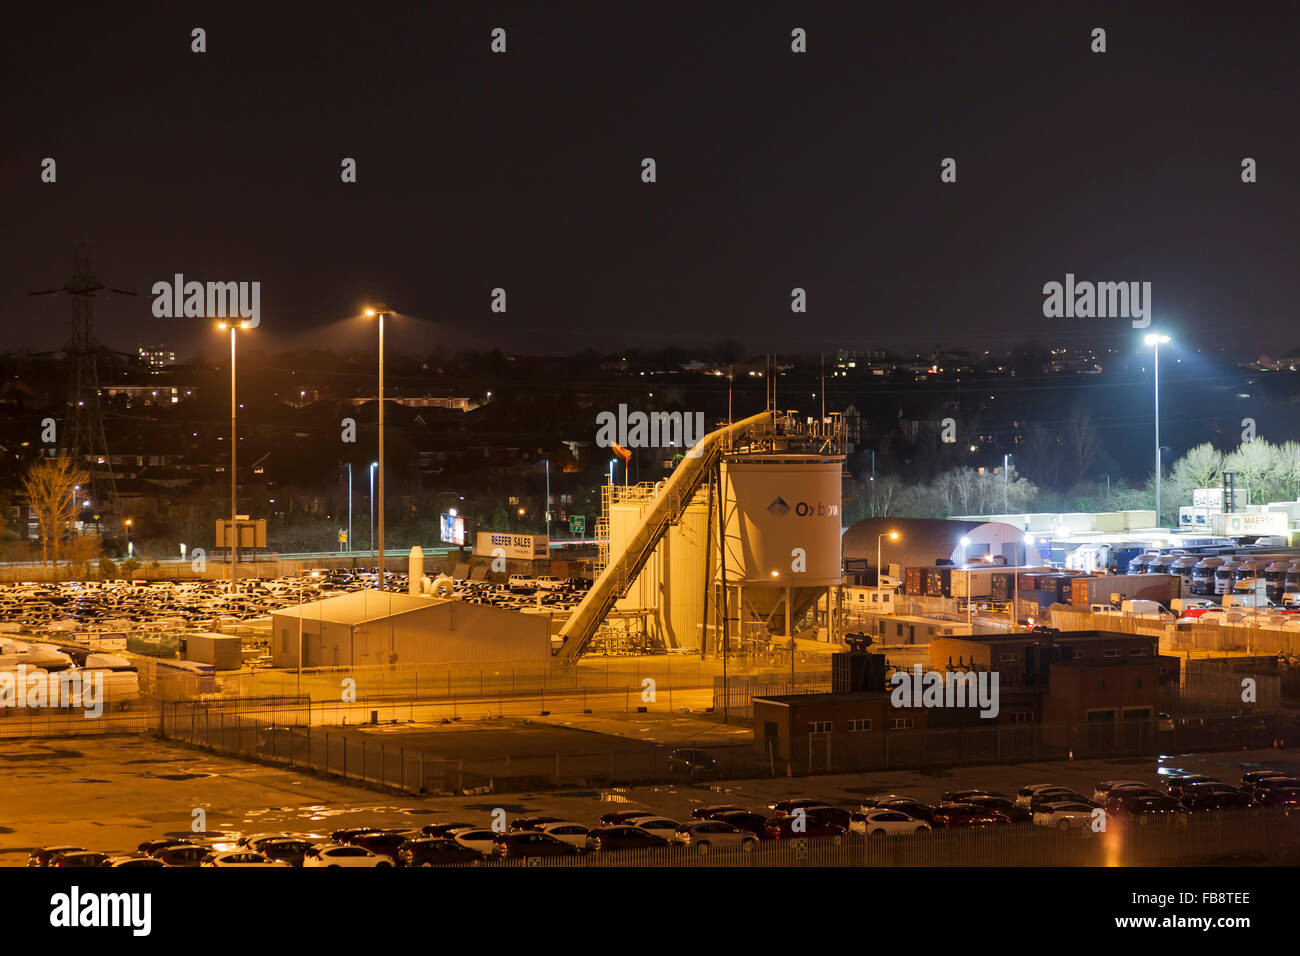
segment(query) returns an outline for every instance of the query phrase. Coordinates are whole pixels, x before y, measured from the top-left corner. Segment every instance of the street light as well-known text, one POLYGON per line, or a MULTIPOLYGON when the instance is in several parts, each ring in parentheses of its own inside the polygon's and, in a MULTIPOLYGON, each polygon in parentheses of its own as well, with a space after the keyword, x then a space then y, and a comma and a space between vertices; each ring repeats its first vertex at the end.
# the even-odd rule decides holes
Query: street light
POLYGON ((1161 501, 1162 467, 1159 431, 1159 345, 1171 341, 1168 335, 1151 333, 1145 336, 1144 341, 1146 345, 1153 347, 1154 353, 1154 404, 1155 426, 1155 484, 1156 526, 1160 528, 1161 516, 1161 501))
POLYGON ((237 451, 236 415, 237 411, 236 396, 236 331, 251 328, 246 320, 235 323, 219 322, 217 326, 220 330, 229 329, 231 350, 231 446, 230 450, 231 494, 231 519, 230 523, 231 549, 230 555, 231 569, 231 581, 230 594, 235 594, 237 579, 238 542, 237 523, 237 482, 236 473, 237 451))
POLYGON ((365 315, 378 318, 378 464, 378 497, 379 526, 378 541, 379 590, 384 590, 385 577, 384 560, 384 331, 384 316, 392 311, 384 306, 365 308, 365 315))
POLYGON ((882 541, 886 536, 892 541, 897 541, 900 536, 896 531, 891 531, 882 533, 878 535, 877 588, 883 586, 882 577, 882 541))

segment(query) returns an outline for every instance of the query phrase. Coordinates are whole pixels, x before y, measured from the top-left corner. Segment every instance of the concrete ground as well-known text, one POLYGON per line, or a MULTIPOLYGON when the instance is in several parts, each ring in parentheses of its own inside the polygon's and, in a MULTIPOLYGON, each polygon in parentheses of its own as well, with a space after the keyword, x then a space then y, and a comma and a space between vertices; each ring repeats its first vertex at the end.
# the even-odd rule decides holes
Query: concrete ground
POLYGON ((589 824, 612 808, 647 808, 682 820, 698 805, 726 802, 759 809, 786 797, 813 795, 838 805, 853 806, 865 795, 893 791, 933 802, 943 790, 980 786, 1009 793, 1029 783, 1050 782, 1088 790, 1100 779, 1119 778, 1156 782, 1158 767, 1195 770, 1235 783, 1244 769, 1273 768, 1300 771, 1300 752, 1275 750, 1181 755, 1153 758, 971 767, 929 773, 888 772, 795 779, 778 778, 699 786, 681 785, 517 793, 419 799, 391 796, 271 766, 252 764, 141 736, 110 736, 69 740, 17 740, 0 742, 0 866, 22 866, 29 848, 54 843, 75 843, 91 849, 130 851, 143 840, 171 833, 191 833, 195 810, 205 811, 207 831, 255 832, 281 830, 317 833, 351 825, 410 826, 457 818, 487 824, 494 808, 511 815, 531 813, 561 816, 589 824))

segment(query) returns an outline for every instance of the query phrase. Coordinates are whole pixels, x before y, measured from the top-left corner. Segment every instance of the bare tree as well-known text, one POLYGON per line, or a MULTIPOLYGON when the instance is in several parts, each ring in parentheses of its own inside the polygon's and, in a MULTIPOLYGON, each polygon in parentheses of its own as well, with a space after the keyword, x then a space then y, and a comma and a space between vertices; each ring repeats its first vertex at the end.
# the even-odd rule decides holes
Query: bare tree
POLYGON ((41 540, 43 566, 52 562, 57 566, 60 559, 62 537, 71 525, 75 511, 75 497, 77 486, 89 483, 89 474, 69 457, 43 459, 32 465, 23 479, 23 488, 28 502, 36 516, 41 540))

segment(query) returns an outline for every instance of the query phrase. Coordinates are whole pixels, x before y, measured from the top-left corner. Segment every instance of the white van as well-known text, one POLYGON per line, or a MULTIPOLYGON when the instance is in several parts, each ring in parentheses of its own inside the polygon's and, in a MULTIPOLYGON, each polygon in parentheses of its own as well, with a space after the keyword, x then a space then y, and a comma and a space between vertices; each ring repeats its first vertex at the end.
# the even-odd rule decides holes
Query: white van
POLYGON ((1126 615, 1141 617, 1174 618, 1175 616, 1158 602, 1151 600, 1124 600, 1121 605, 1121 611, 1126 615))

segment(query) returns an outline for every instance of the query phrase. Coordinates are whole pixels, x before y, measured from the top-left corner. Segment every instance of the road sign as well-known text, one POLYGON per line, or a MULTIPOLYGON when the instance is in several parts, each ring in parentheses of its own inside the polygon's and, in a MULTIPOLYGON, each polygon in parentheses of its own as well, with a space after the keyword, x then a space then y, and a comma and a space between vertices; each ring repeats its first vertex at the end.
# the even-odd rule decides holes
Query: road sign
POLYGON ((569 515, 569 529, 571 534, 582 535, 585 531, 585 515, 569 515))

